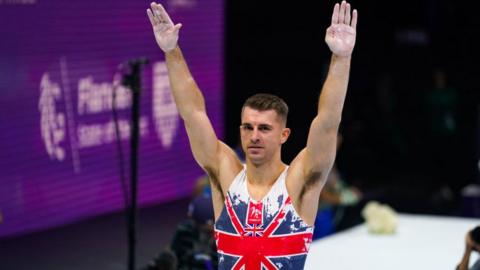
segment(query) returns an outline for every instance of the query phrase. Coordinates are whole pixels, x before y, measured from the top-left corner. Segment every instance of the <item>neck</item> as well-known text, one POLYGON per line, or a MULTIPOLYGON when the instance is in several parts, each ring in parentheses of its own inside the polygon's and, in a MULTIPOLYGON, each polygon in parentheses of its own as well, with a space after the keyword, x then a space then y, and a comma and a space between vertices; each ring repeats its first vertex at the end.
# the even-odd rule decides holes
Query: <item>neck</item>
POLYGON ((274 184, 274 183, 279 176, 284 170, 286 166, 280 159, 275 159, 277 160, 258 165, 253 163, 247 159, 246 166, 247 164, 247 179, 250 185, 269 187, 274 184))

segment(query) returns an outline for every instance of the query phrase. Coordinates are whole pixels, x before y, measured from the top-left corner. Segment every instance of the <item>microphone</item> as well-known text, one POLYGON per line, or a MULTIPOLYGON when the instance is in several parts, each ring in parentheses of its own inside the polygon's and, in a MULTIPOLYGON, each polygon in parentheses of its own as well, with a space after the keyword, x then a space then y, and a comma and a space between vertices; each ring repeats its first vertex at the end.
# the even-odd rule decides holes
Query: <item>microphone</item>
POLYGON ((120 70, 124 70, 129 67, 132 68, 132 67, 144 65, 149 64, 149 62, 148 58, 144 57, 139 57, 141 58, 136 58, 128 60, 120 64, 119 63, 118 69, 120 70))
POLYGON ((145 57, 141 57, 139 58, 131 59, 119 65, 118 68, 122 74, 121 84, 128 87, 134 91, 136 90, 134 89, 139 89, 140 81, 140 71, 142 66, 148 64, 149 60, 145 57))

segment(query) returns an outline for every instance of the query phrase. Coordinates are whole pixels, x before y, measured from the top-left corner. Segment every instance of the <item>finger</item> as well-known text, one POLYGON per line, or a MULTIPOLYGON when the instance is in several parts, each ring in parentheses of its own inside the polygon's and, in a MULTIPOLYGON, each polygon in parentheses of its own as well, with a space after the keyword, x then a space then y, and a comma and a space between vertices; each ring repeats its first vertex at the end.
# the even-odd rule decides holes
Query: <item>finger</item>
POLYGON ((173 25, 173 23, 171 19, 168 14, 164 8, 161 4, 157 4, 157 6, 159 9, 162 15, 162 19, 163 19, 167 22, 168 22, 169 25, 173 25))
POLYGON ((352 14, 351 27, 355 29, 356 29, 357 23, 358 13, 356 9, 354 9, 352 14))
POLYGON ((171 33, 178 34, 179 31, 182 26, 182 24, 180 23, 172 27, 169 31, 171 33))
POLYGON ((340 4, 339 17, 338 22, 339 24, 343 24, 344 23, 345 15, 346 5, 346 1, 342 1, 341 6, 340 4))
POLYGON ((350 25, 351 21, 351 6, 348 2, 346 5, 345 19, 345 23, 346 25, 350 25))
POLYGON ((156 17, 159 16, 157 9, 156 4, 155 2, 151 2, 150 7, 151 10, 153 15, 156 17))
POLYGON ((151 5, 151 9, 154 16, 154 17, 158 23, 166 22, 166 19, 164 15, 163 16, 162 11, 159 7, 159 4, 157 4, 154 2, 152 2, 151 5))
POLYGON ((337 4, 339 3, 335 4, 332 16, 332 24, 337 24, 338 22, 339 5, 340 4, 337 4))
POLYGON ((147 14, 150 21, 152 25, 152 26, 157 24, 157 23, 153 14, 151 10, 149 9, 147 9, 147 14))

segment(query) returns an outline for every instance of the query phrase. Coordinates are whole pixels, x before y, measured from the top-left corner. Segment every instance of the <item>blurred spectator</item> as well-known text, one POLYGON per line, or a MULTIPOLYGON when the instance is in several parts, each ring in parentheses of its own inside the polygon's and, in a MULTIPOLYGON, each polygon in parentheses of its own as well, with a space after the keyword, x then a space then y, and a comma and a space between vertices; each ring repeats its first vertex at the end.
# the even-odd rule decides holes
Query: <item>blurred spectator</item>
POLYGON ((170 249, 166 249, 163 251, 149 263, 146 267, 142 268, 142 270, 177 270, 178 268, 178 262, 175 254, 170 249))
POLYGON ((193 196, 194 198, 202 194, 207 196, 211 196, 211 189, 208 176, 209 175, 205 174, 196 179, 193 191, 193 196))
POLYGON ((211 196, 205 193, 201 193, 193 199, 188 208, 188 218, 177 226, 175 233, 169 247, 162 252, 156 257, 150 263, 144 270, 155 270, 166 269, 171 270, 175 269, 184 270, 212 270, 217 268, 218 264, 218 259, 215 241, 213 232, 214 230, 214 215, 211 196))
POLYGON ((218 264, 218 260, 214 236, 214 215, 211 196, 207 194, 201 194, 192 200, 189 206, 188 213, 188 219, 180 224, 177 228, 171 244, 172 249, 176 255, 179 262, 179 269, 216 269, 218 264))
POLYGON ((427 137, 426 144, 428 152, 428 159, 430 163, 433 180, 434 188, 438 188, 444 186, 448 186, 457 192, 462 186, 456 186, 459 182, 455 177, 457 176, 458 146, 458 121, 457 117, 458 103, 458 98, 456 90, 447 83, 447 75, 443 69, 438 68, 433 73, 433 86, 432 90, 428 92, 426 97, 427 117, 427 137))
POLYGON ((430 131, 432 136, 441 137, 445 137, 445 138, 454 136, 457 128, 456 112, 458 100, 456 90, 448 85, 445 72, 441 69, 434 70, 433 79, 433 88, 427 95, 428 117, 429 117, 428 122, 430 131))
POLYGON ((465 243, 465 250, 462 259, 458 265, 457 264, 456 270, 479 270, 480 268, 480 259, 479 259, 474 263, 472 267, 469 268, 469 261, 472 251, 480 252, 480 226, 477 226, 466 234, 465 243))

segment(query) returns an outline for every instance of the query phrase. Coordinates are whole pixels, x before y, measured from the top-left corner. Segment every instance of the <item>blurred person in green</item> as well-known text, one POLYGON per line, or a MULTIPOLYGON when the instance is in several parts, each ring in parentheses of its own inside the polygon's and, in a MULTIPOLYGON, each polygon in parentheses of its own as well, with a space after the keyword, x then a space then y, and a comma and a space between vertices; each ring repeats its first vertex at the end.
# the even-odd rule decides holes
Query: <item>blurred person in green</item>
POLYGON ((458 171, 460 159, 458 158, 460 154, 458 141, 459 137, 458 122, 458 116, 459 102, 456 89, 447 82, 447 74, 442 68, 438 68, 433 71, 433 85, 431 90, 426 93, 425 102, 426 106, 427 126, 426 139, 427 161, 430 163, 429 170, 432 177, 431 182, 431 188, 438 190, 448 190, 454 193, 462 188, 462 181, 458 181, 458 171))

